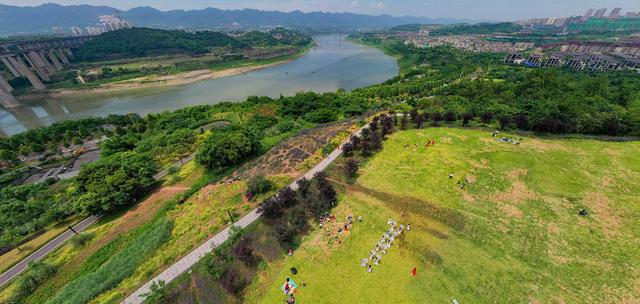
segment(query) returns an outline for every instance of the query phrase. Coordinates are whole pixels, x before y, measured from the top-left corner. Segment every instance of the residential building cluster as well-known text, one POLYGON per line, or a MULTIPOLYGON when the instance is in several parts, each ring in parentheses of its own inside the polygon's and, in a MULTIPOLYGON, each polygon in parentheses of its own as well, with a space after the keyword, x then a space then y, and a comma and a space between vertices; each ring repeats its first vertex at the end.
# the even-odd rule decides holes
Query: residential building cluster
POLYGON ((83 29, 77 26, 71 26, 68 31, 58 26, 52 27, 53 33, 59 36, 72 36, 95 35, 99 35, 106 32, 114 31, 127 28, 131 28, 131 25, 125 20, 119 16, 115 15, 104 15, 99 17, 99 26, 88 26, 83 29))
POLYGON ((539 18, 532 19, 521 21, 520 24, 527 26, 552 26, 560 28, 564 28, 572 23, 578 23, 585 22, 591 19, 604 19, 615 20, 623 18, 640 18, 640 12, 626 12, 623 14, 621 8, 615 8, 607 15, 607 8, 593 9, 588 9, 584 15, 575 17, 561 17, 539 18))
POLYGON ((524 53, 515 52, 506 54, 504 62, 510 64, 521 64, 530 67, 553 67, 566 66, 577 70, 604 71, 628 69, 634 69, 640 71, 640 57, 624 54, 598 54, 583 52, 556 52, 534 53, 525 57, 524 53))
POLYGON ((520 42, 516 43, 493 41, 487 40, 485 36, 479 35, 458 35, 454 36, 436 36, 432 37, 426 36, 420 36, 411 38, 406 40, 405 43, 415 45, 421 47, 433 47, 447 45, 457 48, 475 52, 515 52, 522 51, 533 48, 534 44, 529 42, 524 43, 520 42))

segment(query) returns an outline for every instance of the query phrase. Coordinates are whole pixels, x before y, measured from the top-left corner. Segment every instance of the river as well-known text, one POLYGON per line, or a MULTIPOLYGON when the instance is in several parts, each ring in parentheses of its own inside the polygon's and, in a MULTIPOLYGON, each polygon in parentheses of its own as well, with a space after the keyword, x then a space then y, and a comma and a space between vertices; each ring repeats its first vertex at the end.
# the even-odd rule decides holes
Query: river
POLYGON ((131 90, 115 93, 102 93, 28 101, 25 107, 10 111, 0 108, 0 136, 8 136, 36 127, 48 125, 59 121, 112 114, 137 113, 141 115, 203 104, 213 104, 225 101, 241 101, 252 95, 268 96, 291 95, 301 91, 329 92, 342 88, 348 91, 378 83, 393 77, 399 72, 395 59, 374 48, 359 45, 344 39, 342 35, 323 35, 314 37, 317 45, 305 55, 291 62, 242 74, 171 87, 131 90))

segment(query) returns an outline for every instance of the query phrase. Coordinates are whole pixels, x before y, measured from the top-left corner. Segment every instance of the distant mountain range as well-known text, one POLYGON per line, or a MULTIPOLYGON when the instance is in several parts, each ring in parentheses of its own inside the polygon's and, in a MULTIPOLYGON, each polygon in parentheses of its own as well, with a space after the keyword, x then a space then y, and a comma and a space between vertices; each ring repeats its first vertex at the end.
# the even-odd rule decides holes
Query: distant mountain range
POLYGON ((0 5, 0 35, 27 34, 41 34, 52 33, 52 27, 57 26, 67 28, 73 26, 84 27, 98 25, 98 15, 117 14, 129 21, 133 26, 161 28, 184 29, 215 29, 241 27, 282 26, 308 28, 321 31, 342 30, 375 29, 386 28, 409 23, 432 24, 447 24, 463 22, 466 20, 440 18, 438 19, 406 16, 398 17, 387 15, 373 16, 349 13, 331 13, 315 12, 305 13, 298 11, 289 12, 263 11, 251 9, 237 10, 223 10, 212 8, 197 10, 180 10, 162 11, 149 7, 137 7, 124 12, 113 7, 84 5, 64 6, 56 4, 46 4, 35 7, 24 7, 4 5, 0 5))

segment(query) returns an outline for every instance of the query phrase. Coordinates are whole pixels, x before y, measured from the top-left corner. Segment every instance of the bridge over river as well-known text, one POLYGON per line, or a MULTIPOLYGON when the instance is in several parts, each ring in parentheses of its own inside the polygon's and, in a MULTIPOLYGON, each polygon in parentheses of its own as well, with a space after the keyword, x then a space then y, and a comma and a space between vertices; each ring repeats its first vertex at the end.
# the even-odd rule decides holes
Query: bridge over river
MULTIPOLYGON (((73 55, 70 49, 75 47, 92 38, 89 36, 81 36, 77 37, 65 37, 49 39, 7 42, 0 43, 0 60, 15 77, 26 77, 36 90, 41 90, 47 88, 43 82, 50 81, 50 75, 70 64, 69 57, 73 55)), ((0 104, 6 108, 15 108, 23 106, 12 94, 13 88, 4 77, 0 74, 0 104)))

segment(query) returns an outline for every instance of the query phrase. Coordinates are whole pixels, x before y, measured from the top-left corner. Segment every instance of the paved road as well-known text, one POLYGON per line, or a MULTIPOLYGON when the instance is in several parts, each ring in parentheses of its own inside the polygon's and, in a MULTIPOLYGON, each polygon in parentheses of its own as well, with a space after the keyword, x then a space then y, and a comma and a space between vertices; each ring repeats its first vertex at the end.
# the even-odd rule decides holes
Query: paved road
MULTIPOLYGON (((7 271, 0 275, 0 287, 2 287, 16 277, 27 268, 29 263, 33 261, 37 261, 41 259, 51 252, 56 249, 69 239, 75 235, 72 231, 67 230, 55 238, 15 265, 7 271)), ((78 232, 83 231, 99 219, 97 216, 90 216, 74 226, 73 229, 78 232)))
MULTIPOLYGON (((226 241, 229 237, 230 227, 227 227, 181 259, 148 282, 143 285, 137 290, 123 301, 124 304, 139 304, 144 302, 145 294, 149 293, 154 282, 158 283, 162 281, 166 283, 170 282, 189 269, 208 253, 218 246, 226 241)), ((342 144, 301 178, 311 179, 316 173, 321 171, 328 167, 342 152, 342 144)), ((232 225, 243 228, 249 225, 258 219, 261 215, 256 208, 232 225)), ((289 187, 293 190, 297 190, 298 186, 296 179, 289 187)), ((355 132, 358 136, 366 126, 355 132)))
MULTIPOLYGON (((21 261, 4 273, 0 274, 0 288, 1 288, 22 273, 27 267, 29 262, 34 261, 38 261, 59 247, 75 235, 69 229, 48 243, 43 246, 26 258, 21 261)), ((97 216, 89 216, 73 227, 77 232, 81 232, 85 230, 100 218, 97 216)), ((195 157, 195 153, 193 153, 180 160, 176 161, 172 166, 178 167, 191 160, 195 157)), ((157 173, 154 177, 157 181, 163 178, 169 173, 169 167, 157 173)))
MULTIPOLYGON (((25 270, 30 262, 40 260, 63 244, 75 234, 69 230, 67 230, 48 243, 43 246, 26 258, 21 261, 4 273, 0 274, 0 288, 1 288, 15 278, 25 270)), ((196 153, 192 153, 162 170, 153 176, 155 180, 160 180, 169 174, 170 167, 179 167, 195 158, 196 153)), ((97 216, 89 216, 72 228, 78 232, 81 232, 85 230, 100 218, 97 216)), ((223 127, 230 123, 226 121, 217 121, 208 124, 202 127, 205 130, 223 127)), ((97 141, 94 144, 93 150, 97 149, 97 141)))

